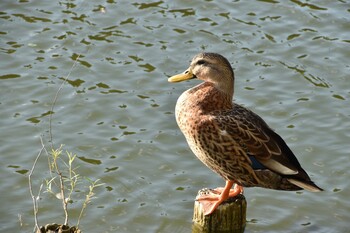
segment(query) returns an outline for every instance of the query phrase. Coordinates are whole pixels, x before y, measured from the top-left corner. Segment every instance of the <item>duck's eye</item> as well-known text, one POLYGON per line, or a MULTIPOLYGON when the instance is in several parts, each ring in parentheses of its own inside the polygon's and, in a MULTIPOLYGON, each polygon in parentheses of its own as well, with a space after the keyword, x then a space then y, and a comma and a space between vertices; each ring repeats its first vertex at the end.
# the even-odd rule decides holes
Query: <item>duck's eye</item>
POLYGON ((199 62, 198 60, 196 64, 198 65, 202 65, 205 64, 205 60, 199 60, 199 62))

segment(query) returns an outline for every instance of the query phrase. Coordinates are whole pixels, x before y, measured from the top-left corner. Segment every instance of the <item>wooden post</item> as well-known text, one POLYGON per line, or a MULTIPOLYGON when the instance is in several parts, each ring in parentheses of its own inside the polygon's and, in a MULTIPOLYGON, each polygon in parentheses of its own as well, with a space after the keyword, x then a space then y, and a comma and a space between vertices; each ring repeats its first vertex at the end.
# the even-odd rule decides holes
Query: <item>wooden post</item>
MULTIPOLYGON (((192 229, 192 233, 213 233, 224 232, 243 233, 245 228, 246 222, 246 213, 247 203, 244 196, 241 194, 235 197, 230 198, 224 202, 211 214, 207 216, 204 216, 203 211, 201 205, 198 201, 195 201, 194 207, 193 224, 192 229)), ((211 191, 207 189, 203 189, 198 192, 197 198, 198 197, 211 191)))

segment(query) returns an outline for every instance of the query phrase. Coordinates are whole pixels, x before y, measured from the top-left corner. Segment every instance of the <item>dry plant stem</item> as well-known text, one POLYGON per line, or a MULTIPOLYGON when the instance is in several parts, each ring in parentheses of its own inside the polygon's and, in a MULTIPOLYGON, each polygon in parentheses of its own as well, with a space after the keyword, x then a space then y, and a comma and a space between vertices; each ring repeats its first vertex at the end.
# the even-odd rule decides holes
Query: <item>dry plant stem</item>
MULTIPOLYGON (((49 116, 49 139, 51 146, 52 151, 54 148, 52 130, 52 117, 54 110, 55 105, 59 96, 59 94, 63 88, 64 85, 67 81, 69 77, 77 63, 79 58, 80 58, 81 54, 79 54, 75 60, 74 63, 71 68, 65 79, 64 79, 56 93, 53 99, 50 111, 51 114, 49 116)), ((64 193, 64 189, 62 173, 59 170, 57 164, 56 165, 56 166, 60 181, 61 193, 62 200, 63 204, 63 208, 65 213, 65 222, 66 226, 68 222, 68 214, 67 207, 67 203, 65 199, 64 193)), ((50 173, 52 172, 51 169, 50 165, 50 173)))
POLYGON ((80 221, 83 215, 83 213, 86 208, 88 203, 90 203, 90 202, 94 195, 95 195, 93 191, 95 188, 100 186, 104 184, 102 183, 97 183, 101 180, 97 179, 99 180, 93 181, 93 182, 89 180, 89 182, 92 184, 89 187, 89 193, 87 194, 80 213, 78 219, 76 226, 79 227, 80 221))
POLYGON ((60 187, 60 192, 62 200, 62 204, 65 216, 65 218, 64 225, 68 225, 68 215, 67 204, 68 204, 66 199, 65 197, 65 193, 64 182, 62 172, 61 172, 57 163, 57 158, 58 157, 54 158, 54 166, 55 170, 57 173, 59 177, 60 187))
POLYGON ((39 227, 37 215, 38 213, 38 206, 37 197, 40 195, 41 187, 39 190, 38 195, 36 198, 33 193, 32 182, 31 178, 38 160, 39 160, 40 157, 42 153, 45 148, 44 143, 43 145, 42 137, 40 137, 42 147, 39 152, 36 158, 30 171, 28 176, 29 188, 30 194, 33 202, 34 218, 35 223, 34 232, 40 229, 39 227))
POLYGON ((59 170, 59 177, 61 189, 61 194, 63 207, 65 215, 65 220, 64 225, 68 225, 68 216, 67 203, 64 192, 64 186, 62 173, 59 170))
POLYGON ((94 193, 92 192, 94 187, 90 185, 89 188, 90 189, 89 194, 86 195, 86 198, 83 204, 83 206, 80 212, 77 223, 77 227, 79 227, 80 221, 82 217, 84 211, 87 206, 87 205, 90 201, 90 200, 94 193))
MULTIPOLYGON (((48 156, 48 160, 50 166, 50 162, 49 154, 44 145, 42 137, 40 135, 40 139, 42 147, 36 157, 28 176, 29 189, 31 197, 33 202, 34 218, 35 221, 34 232, 41 230, 38 223, 38 197, 40 196, 42 185, 41 186, 36 197, 33 192, 32 181, 32 176, 37 163, 44 150, 48 156)), ((76 58, 69 72, 61 84, 54 97, 52 103, 50 110, 49 121, 49 141, 51 146, 51 150, 54 152, 53 136, 52 131, 52 120, 55 106, 58 99, 60 93, 64 85, 67 81, 76 65, 81 55, 80 53, 76 58)), ((63 210, 64 208, 65 218, 64 225, 68 225, 68 210, 67 208, 68 204, 68 200, 66 200, 65 195, 64 178, 62 173, 59 168, 57 161, 57 157, 55 157, 53 161, 53 166, 52 168, 56 170, 52 172, 51 165, 50 168, 50 173, 55 172, 59 175, 60 188, 60 192, 62 200, 63 210)), ((90 192, 87 196, 87 199, 84 204, 82 212, 80 214, 79 221, 83 211, 85 208, 87 203, 93 194, 90 187, 90 192)), ((70 179, 71 177, 71 170, 70 172, 70 179)), ((95 187, 97 186, 92 186, 95 187)))
POLYGON ((71 68, 65 79, 63 81, 56 93, 53 99, 50 111, 49 120, 49 138, 51 145, 51 149, 55 148, 54 147, 53 143, 52 128, 52 117, 54 109, 56 103, 60 92, 63 88, 64 85, 67 81, 70 75, 77 63, 79 58, 80 58, 81 54, 79 54, 75 60, 74 63, 71 68))

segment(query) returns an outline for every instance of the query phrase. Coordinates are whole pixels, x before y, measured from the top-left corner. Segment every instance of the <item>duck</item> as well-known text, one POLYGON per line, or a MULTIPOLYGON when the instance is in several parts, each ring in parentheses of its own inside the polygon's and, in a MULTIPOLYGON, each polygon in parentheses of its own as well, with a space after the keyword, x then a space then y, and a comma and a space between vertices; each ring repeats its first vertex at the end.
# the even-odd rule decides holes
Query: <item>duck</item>
POLYGON ((175 108, 175 117, 178 126, 185 137, 189 147, 200 161, 225 180, 225 186, 214 189, 210 192, 197 198, 203 208, 204 215, 211 215, 219 205, 230 197, 234 197, 243 193, 245 187, 258 187, 270 189, 290 191, 305 190, 313 192, 324 191, 312 181, 284 140, 257 114, 243 106, 233 102, 235 75, 229 61, 223 56, 217 53, 203 52, 194 56, 188 69, 181 73, 168 78, 168 82, 174 83, 192 79, 200 79, 201 83, 183 92, 177 100, 175 108))

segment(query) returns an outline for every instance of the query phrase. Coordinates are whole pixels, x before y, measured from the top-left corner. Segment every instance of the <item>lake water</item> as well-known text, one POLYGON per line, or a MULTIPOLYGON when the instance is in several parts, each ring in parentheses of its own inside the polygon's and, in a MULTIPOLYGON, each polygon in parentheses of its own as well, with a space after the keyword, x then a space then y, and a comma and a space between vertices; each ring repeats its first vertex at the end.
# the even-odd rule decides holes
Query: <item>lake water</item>
MULTIPOLYGON (((322 193, 298 192, 284 192, 255 188, 245 189, 248 206, 246 232, 349 232, 350 210, 349 172, 350 156, 350 109, 349 105, 350 93, 350 2, 345 0, 326 1, 304 0, 279 1, 275 0, 245 1, 160 1, 153 2, 117 1, 59 1, 3 0, 0 4, 0 92, 0 133, 1 213, 0 232, 31 232, 34 226, 33 208, 28 186, 28 174, 41 148, 40 137, 49 151, 50 146, 49 117, 52 117, 53 146, 77 154, 78 158, 74 161, 77 173, 92 180, 100 179, 103 185, 94 190, 96 198, 89 203, 79 226, 85 232, 190 232, 194 198, 199 188, 223 186, 225 182, 199 162, 191 152, 175 122, 174 109, 177 98, 183 91, 199 82, 168 83, 167 78, 186 69, 192 57, 202 50, 220 53, 229 59, 236 73, 235 100, 258 113, 286 140, 314 181, 326 190, 322 193), (69 78, 60 91, 52 115, 50 111, 54 97, 65 78, 69 78)), ((64 219, 60 201, 45 191, 45 185, 40 195, 38 220, 40 225, 53 222, 62 223, 64 219)), ((69 205, 71 226, 76 223, 89 184, 82 179, 72 196, 73 203, 69 205)), ((44 152, 39 159, 33 174, 33 191, 37 193, 41 184, 50 177, 47 159, 44 152)))

